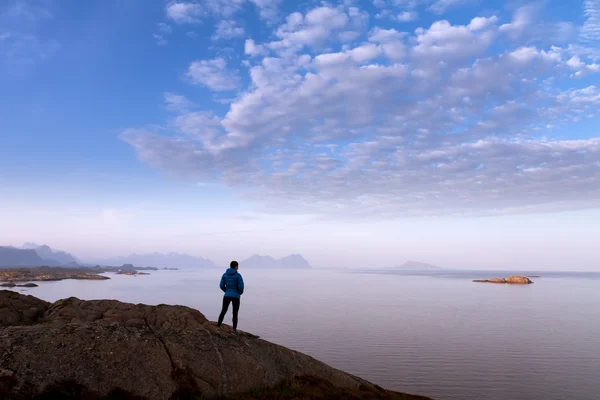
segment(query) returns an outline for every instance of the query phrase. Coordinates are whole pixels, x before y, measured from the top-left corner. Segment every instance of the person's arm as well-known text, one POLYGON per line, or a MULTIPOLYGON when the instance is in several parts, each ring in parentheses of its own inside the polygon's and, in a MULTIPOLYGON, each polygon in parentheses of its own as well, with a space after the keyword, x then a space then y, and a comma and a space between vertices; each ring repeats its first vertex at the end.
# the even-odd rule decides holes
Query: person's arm
POLYGON ((237 281, 238 288, 238 292, 240 295, 243 294, 244 290, 244 284, 243 279, 241 274, 238 274, 238 283, 237 281))
POLYGON ((226 290, 225 276, 223 275, 220 282, 220 288, 224 293, 226 290))

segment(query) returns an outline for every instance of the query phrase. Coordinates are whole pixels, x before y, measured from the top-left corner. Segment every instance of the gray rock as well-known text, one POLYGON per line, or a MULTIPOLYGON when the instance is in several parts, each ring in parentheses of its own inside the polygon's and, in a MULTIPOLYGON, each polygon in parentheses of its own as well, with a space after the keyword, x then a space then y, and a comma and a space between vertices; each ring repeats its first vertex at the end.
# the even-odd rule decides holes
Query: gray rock
POLYGON ((193 393, 206 397, 230 396, 270 387, 304 376, 310 376, 335 388, 383 393, 381 388, 331 367, 308 356, 263 340, 244 332, 235 337, 226 327, 218 334, 215 324, 210 322, 198 311, 187 307, 162 305, 154 306, 128 304, 112 300, 83 301, 75 298, 64 299, 51 304, 30 296, 26 296, 10 291, 0 291, 0 399, 4 395, 10 398, 28 398, 68 387, 69 393, 80 393, 75 398, 103 398, 116 390, 146 399, 182 398, 177 393, 193 393))

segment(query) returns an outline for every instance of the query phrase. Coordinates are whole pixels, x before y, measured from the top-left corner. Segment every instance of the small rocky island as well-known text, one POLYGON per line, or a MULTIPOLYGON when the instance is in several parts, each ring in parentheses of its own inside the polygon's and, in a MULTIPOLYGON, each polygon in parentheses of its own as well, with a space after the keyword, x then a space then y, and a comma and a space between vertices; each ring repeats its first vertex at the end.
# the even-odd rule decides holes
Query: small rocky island
POLYGON ((130 276, 145 275, 151 275, 148 273, 136 271, 130 271, 122 270, 115 273, 117 275, 126 275, 130 276))
POLYGON ((524 276, 510 276, 506 278, 494 278, 483 280, 473 280, 473 282, 495 283, 504 284, 532 284, 533 282, 528 278, 524 276))
POLYGON ((221 332, 197 310, 181 306, 129 304, 113 300, 82 301, 76 298, 70 298, 51 303, 10 291, 0 291, 0 398, 20 400, 36 398, 87 399, 205 399, 210 398, 233 399, 385 399, 427 400, 423 397, 388 391, 362 379, 333 368, 306 355, 260 339, 248 333, 241 332, 236 336, 226 327, 221 332))

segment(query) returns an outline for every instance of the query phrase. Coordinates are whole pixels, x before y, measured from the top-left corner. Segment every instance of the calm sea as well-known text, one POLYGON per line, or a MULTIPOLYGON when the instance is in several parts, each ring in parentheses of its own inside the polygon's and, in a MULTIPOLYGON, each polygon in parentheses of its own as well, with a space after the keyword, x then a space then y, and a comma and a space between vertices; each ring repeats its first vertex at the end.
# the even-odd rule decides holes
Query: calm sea
MULTIPOLYGON (((509 272, 444 271, 418 275, 325 271, 246 271, 241 267, 246 286, 240 313, 240 329, 251 331, 266 339, 311 355, 331 365, 391 389, 427 395, 439 400, 464 399, 514 400, 545 399, 600 399, 600 274, 541 273, 533 285, 502 285, 472 283, 470 279, 509 275, 509 272)), ((27 293, 51 301, 70 296, 86 299, 112 298, 128 302, 154 304, 181 304, 200 309, 209 319, 217 319, 222 294, 217 286, 222 270, 202 271, 161 271, 139 277, 110 275, 110 281, 66 281, 42 283, 39 288, 26 289, 27 293)))

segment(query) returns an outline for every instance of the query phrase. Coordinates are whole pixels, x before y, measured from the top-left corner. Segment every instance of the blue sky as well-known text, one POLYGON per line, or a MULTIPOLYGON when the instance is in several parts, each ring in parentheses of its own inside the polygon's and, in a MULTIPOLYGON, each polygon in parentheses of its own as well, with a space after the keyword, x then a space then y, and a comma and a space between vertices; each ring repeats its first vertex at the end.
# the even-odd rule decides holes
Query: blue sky
POLYGON ((566 258, 579 269, 598 269, 598 259, 593 238, 600 236, 600 142, 598 109, 600 105, 600 0, 571 1, 377 0, 328 2, 265 0, 134 1, 6 0, 0 4, 0 240, 3 245, 34 241, 69 250, 84 258, 148 251, 178 251, 210 257, 220 262, 260 252, 280 256, 299 251, 317 266, 361 265, 380 266, 416 259, 453 267, 494 268, 509 266, 561 269, 566 258))

